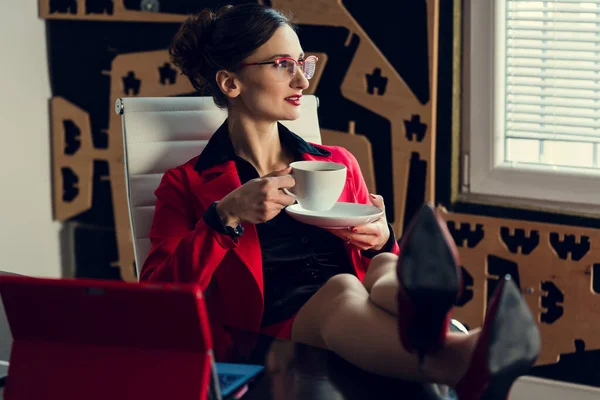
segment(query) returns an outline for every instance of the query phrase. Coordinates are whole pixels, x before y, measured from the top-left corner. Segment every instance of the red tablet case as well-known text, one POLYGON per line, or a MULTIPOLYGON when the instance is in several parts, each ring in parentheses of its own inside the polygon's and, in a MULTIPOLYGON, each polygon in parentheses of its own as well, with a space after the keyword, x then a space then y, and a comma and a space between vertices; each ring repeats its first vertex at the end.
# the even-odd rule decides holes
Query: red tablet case
POLYGON ((0 276, 0 291, 14 340, 11 353, 7 382, 4 395, 6 400, 53 399, 69 400, 170 399, 206 400, 211 375, 212 357, 212 344, 206 308, 200 291, 196 286, 140 284, 98 280, 44 279, 9 276, 0 276))

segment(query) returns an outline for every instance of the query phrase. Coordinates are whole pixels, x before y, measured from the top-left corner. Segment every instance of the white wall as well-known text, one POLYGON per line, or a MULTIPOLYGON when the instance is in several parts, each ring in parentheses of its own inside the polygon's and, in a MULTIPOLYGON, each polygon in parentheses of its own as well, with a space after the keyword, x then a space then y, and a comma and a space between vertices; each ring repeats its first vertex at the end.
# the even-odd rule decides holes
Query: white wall
POLYGON ((48 107, 48 102, 51 96, 46 48, 45 25, 38 17, 38 2, 33 0, 13 0, 0 3, 0 270, 35 276, 57 277, 61 275, 59 235, 60 224, 52 221, 51 158, 48 107))

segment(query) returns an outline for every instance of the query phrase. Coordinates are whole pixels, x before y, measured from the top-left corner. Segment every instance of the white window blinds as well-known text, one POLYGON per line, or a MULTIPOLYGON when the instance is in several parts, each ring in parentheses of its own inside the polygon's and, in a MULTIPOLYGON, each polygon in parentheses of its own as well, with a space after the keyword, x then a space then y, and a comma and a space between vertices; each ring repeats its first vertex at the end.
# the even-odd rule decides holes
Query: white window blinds
POLYGON ((502 54, 504 59, 496 61, 505 64, 496 69, 504 88, 503 105, 503 114, 496 117, 503 118, 504 161, 511 163, 529 163, 555 167, 593 168, 600 174, 600 160, 598 155, 600 148, 600 0, 577 1, 573 0, 549 1, 493 0, 505 1, 504 14, 495 16, 504 32, 497 32, 496 44, 502 48, 495 54, 502 54))

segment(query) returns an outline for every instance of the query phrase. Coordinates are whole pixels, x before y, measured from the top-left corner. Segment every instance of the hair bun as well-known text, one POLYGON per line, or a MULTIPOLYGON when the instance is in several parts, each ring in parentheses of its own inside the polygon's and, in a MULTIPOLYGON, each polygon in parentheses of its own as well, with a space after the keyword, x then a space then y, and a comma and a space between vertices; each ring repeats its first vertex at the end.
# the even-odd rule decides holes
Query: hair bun
POLYGON ((180 68, 181 72, 189 77, 194 76, 203 79, 196 79, 192 84, 197 90, 201 89, 210 70, 210 58, 207 52, 214 31, 216 20, 222 12, 222 8, 218 14, 206 9, 198 13, 190 15, 180 27, 172 42, 169 51, 173 64, 180 68))

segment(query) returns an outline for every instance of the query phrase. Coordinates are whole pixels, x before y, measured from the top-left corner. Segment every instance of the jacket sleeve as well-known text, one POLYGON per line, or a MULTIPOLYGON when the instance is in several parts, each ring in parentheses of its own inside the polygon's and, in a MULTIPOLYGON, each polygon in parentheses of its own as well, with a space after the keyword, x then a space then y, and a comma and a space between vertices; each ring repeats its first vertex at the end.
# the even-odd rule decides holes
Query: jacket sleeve
POLYGON ((145 281, 191 283, 199 284, 202 290, 206 290, 214 272, 226 253, 237 245, 231 237, 217 232, 205 223, 204 218, 197 218, 194 211, 193 198, 184 179, 178 169, 172 169, 165 173, 155 193, 157 200, 152 225, 150 232, 151 249, 141 271, 140 280, 145 281))
MULTIPOLYGON (((348 161, 349 170, 352 175, 352 181, 354 186, 354 190, 357 202, 361 204, 371 204, 370 195, 358 162, 352 153, 346 150, 348 161)), ((399 254, 399 246, 395 238, 395 234, 392 226, 388 223, 390 231, 390 240, 393 236, 394 240, 392 246, 384 246, 384 251, 387 250, 385 247, 390 247, 391 252, 397 255, 399 254)), ((372 258, 377 252, 369 251, 365 252, 361 251, 361 258, 366 271, 372 258)), ((388 199, 386 200, 390 201, 393 199, 388 199)))

